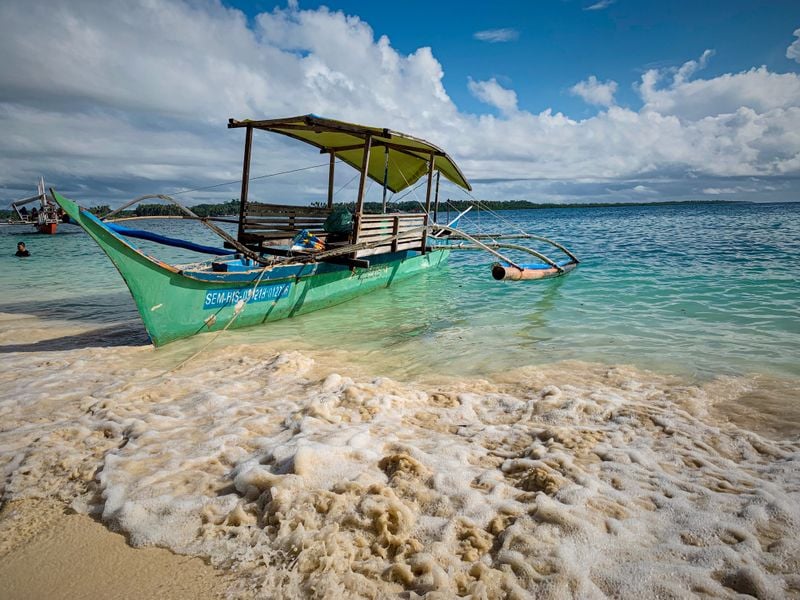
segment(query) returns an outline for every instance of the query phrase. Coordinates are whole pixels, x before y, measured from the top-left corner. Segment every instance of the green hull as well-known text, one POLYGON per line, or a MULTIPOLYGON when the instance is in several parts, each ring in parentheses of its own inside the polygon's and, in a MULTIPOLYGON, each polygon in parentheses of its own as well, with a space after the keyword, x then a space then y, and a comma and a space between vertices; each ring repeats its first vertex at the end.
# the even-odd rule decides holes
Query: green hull
POLYGON ((440 249, 421 254, 417 252, 401 252, 370 257, 371 265, 366 269, 321 263, 285 266, 264 272, 260 268, 238 273, 204 273, 183 271, 147 256, 88 212, 51 190, 54 198, 74 222, 82 227, 99 245, 109 257, 126 282, 152 341, 157 346, 207 331, 252 326, 317 310, 335 305, 442 264, 448 258, 449 250, 440 249), (240 313, 233 318, 238 305, 240 313))

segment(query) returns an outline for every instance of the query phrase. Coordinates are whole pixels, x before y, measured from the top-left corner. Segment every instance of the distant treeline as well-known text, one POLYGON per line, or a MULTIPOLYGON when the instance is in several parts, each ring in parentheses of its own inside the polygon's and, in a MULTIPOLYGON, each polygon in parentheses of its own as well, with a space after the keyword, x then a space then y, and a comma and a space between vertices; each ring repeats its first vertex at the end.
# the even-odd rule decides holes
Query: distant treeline
MULTIPOLYGON (((509 210, 552 209, 592 208, 609 207, 652 206, 685 205, 695 205, 746 204, 750 202, 717 200, 683 201, 637 202, 604 202, 565 204, 538 203, 522 200, 499 201, 475 200, 448 200, 440 202, 439 211, 455 210, 459 212, 465 210, 470 206, 494 211, 509 210)), ((424 211, 423 207, 417 201, 402 201, 389 204, 388 210, 394 212, 415 212, 424 211)), ((363 209, 368 213, 382 213, 382 204, 377 202, 366 202, 363 209)), ((344 203, 352 211, 355 207, 355 203, 344 203)), ((325 206, 325 203, 313 203, 317 206, 325 206)))
MULTIPOLYGON (((178 206, 171 204, 140 204, 133 210, 128 210, 122 211, 114 216, 125 217, 170 216, 179 216, 184 214, 178 206)), ((203 217, 216 217, 234 215, 238 215, 239 209, 239 201, 234 199, 227 202, 219 204, 202 204, 194 205, 189 207, 196 215, 203 217)), ((111 212, 111 208, 106 205, 92 207, 88 210, 94 214, 101 217, 111 212)))
MULTIPOLYGON (((233 199, 227 202, 219 204, 199 204, 188 207, 196 214, 202 217, 238 215, 239 211, 239 201, 233 199)), ((139 204, 133 212, 137 216, 167 216, 180 215, 184 214, 179 207, 172 204, 139 204)))
MULTIPOLYGON (((479 201, 447 200, 440 202, 440 211, 447 211, 448 207, 454 211, 462 211, 470 206, 474 206, 479 202, 481 208, 487 208, 494 211, 507 210, 597 208, 612 207, 692 205, 749 204, 745 201, 717 200, 640 202, 601 202, 566 204, 538 203, 523 200, 495 201, 483 200, 479 201)), ((133 210, 126 210, 118 213, 118 217, 177 216, 184 214, 177 206, 170 204, 140 204, 133 210)), ((218 204, 200 204, 189 207, 193 212, 202 217, 239 215, 239 202, 236 198, 227 202, 218 204)), ((388 204, 391 212, 418 212, 422 209, 417 201, 403 201, 388 204)), ((368 202, 364 204, 365 213, 382 213, 382 204, 378 202, 368 202)), ((102 217, 113 210, 106 204, 89 208, 93 214, 102 217)), ((14 218, 15 214, 10 210, 0 210, 0 219, 14 218)), ((325 202, 314 202, 312 206, 325 207, 325 202)), ((346 203, 342 205, 354 210, 355 203, 346 203)))

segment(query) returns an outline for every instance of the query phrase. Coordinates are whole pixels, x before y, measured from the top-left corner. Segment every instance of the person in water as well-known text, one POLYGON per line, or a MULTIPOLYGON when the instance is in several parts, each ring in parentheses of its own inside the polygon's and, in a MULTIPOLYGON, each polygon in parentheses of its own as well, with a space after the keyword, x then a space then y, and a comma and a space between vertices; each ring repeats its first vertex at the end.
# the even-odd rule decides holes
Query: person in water
POLYGON ((18 242, 17 247, 17 251, 15 255, 15 256, 20 257, 28 257, 30 256, 30 252, 26 249, 26 246, 24 242, 18 242))

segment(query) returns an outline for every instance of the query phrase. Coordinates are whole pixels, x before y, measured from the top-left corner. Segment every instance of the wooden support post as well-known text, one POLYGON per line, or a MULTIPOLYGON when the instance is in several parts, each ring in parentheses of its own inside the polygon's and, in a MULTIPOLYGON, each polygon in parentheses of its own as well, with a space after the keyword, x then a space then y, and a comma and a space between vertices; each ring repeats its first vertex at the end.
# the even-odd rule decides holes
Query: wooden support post
POLYGON ((387 146, 385 149, 385 159, 384 170, 383 187, 382 210, 383 214, 387 214, 387 188, 388 178, 389 156, 389 149, 387 146))
POLYGON ((364 142, 364 149, 360 174, 358 193, 355 210, 356 221, 354 231, 353 243, 357 243, 360 232, 360 217, 363 211, 364 197, 368 170, 372 135, 366 135, 364 142))
POLYGON ((393 224, 392 235, 394 238, 391 245, 391 252, 397 252, 398 241, 397 237, 399 233, 400 216, 394 216, 393 220, 393 224))
POLYGON ((427 226, 429 221, 429 215, 426 213, 424 216, 424 224, 426 227, 423 231, 422 234, 421 247, 420 251, 423 255, 426 253, 427 239, 427 226))
POLYGON ((244 220, 247 214, 247 210, 249 182, 253 129, 250 125, 246 129, 246 134, 243 163, 242 180, 240 199, 240 205, 238 239, 241 240, 244 229, 244 220))
POLYGON ((438 222, 439 198, 439 188, 441 171, 437 171, 434 207, 434 223, 438 222))
POLYGON ((332 209, 333 205, 334 181, 334 173, 336 156, 335 155, 335 151, 330 152, 330 164, 329 168, 328 189, 328 194, 327 205, 328 209, 332 209))
POLYGON ((425 209, 426 214, 430 213, 431 197, 435 155, 431 153, 429 158, 428 173, 427 187, 425 209))

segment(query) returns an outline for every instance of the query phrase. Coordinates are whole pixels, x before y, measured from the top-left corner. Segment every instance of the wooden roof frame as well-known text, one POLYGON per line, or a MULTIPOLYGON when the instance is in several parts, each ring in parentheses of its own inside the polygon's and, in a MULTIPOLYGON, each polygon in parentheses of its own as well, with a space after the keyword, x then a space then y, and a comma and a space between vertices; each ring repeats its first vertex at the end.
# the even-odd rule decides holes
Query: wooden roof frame
MULTIPOLYGON (((355 150, 365 147, 367 136, 371 141, 371 147, 382 146, 424 160, 430 155, 444 159, 451 168, 453 177, 445 174, 454 184, 471 191, 472 187, 458 166, 446 152, 426 140, 385 128, 370 127, 321 117, 311 114, 277 119, 253 120, 243 120, 229 119, 227 128, 238 128, 257 129, 281 134, 316 147, 323 153, 334 153, 350 150, 355 150), (319 133, 329 132, 346 134, 362 140, 362 144, 350 144, 344 147, 328 146, 311 139, 292 134, 293 131, 313 131, 319 133), (405 139, 412 144, 402 144, 405 139)), ((360 170, 361 165, 346 161, 353 168, 360 170)), ((397 192, 409 186, 394 188, 390 187, 390 191, 397 192)), ((372 177, 377 183, 384 183, 378 178, 372 177)))
MULTIPOLYGON (((455 184, 468 190, 472 188, 455 162, 441 149, 425 140, 385 128, 377 128, 324 118, 310 114, 286 118, 258 120, 244 120, 228 119, 228 128, 246 128, 246 133, 240 202, 239 233, 243 232, 242 225, 247 214, 249 178, 253 129, 269 131, 293 138, 318 148, 322 154, 330 153, 330 162, 328 184, 328 209, 333 207, 333 192, 334 169, 337 158, 359 171, 360 175, 355 214, 360 215, 363 210, 365 187, 367 176, 384 186, 384 212, 386 203, 385 194, 387 189, 397 192, 410 187, 423 176, 427 175, 425 211, 430 213, 433 174, 437 171, 455 184), (376 173, 374 164, 370 167, 370 156, 372 148, 380 148, 386 157, 382 173, 376 173), (313 135, 301 135, 300 132, 343 134, 345 138, 339 137, 338 144, 331 144, 331 139, 324 140, 313 135), (389 169, 389 150, 404 155, 389 169), (358 139, 361 143, 348 143, 347 137, 358 139)), ((438 204, 438 182, 437 178, 437 200, 438 204)))

